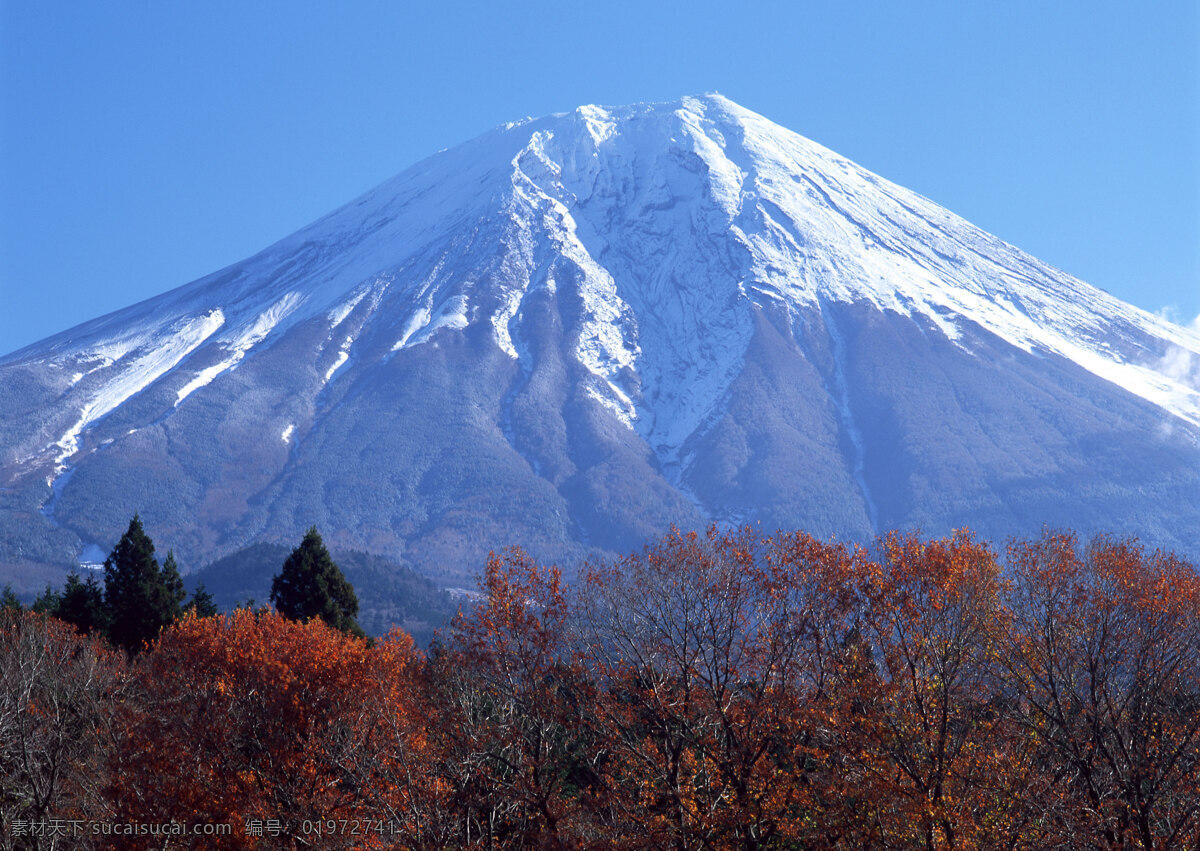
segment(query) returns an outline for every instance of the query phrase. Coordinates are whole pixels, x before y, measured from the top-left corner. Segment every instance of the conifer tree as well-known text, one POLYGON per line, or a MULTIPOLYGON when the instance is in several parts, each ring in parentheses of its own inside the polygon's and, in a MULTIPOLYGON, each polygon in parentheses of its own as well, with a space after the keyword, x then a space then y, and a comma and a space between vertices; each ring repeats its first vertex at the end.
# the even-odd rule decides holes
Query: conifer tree
POLYGON ((0 610, 8 610, 21 611, 23 607, 10 584, 6 584, 0 596, 0 610))
POLYGON ((61 600, 61 594, 53 589, 53 588, 48 582, 43 592, 37 596, 31 606, 31 611, 41 614, 46 614, 53 615, 60 604, 61 600))
POLYGON ((219 611, 212 595, 208 593, 203 583, 199 583, 194 591, 191 599, 185 607, 185 611, 192 611, 199 617, 211 617, 217 615, 219 611))
POLYGON ((288 556, 280 572, 272 581, 271 600, 281 615, 292 620, 305 621, 318 617, 334 628, 353 635, 364 636, 364 632, 357 623, 358 603, 355 592, 332 559, 315 526, 309 529, 300 545, 288 556))
POLYGON ((184 601, 187 595, 174 555, 173 550, 169 550, 161 569, 162 581, 162 610, 169 615, 168 623, 178 620, 182 615, 184 608, 184 601))
POLYGON ((50 611, 54 616, 73 625, 82 633, 88 634, 94 631, 104 631, 108 622, 108 615, 104 602, 104 593, 94 575, 90 574, 86 581, 82 581, 77 573, 72 572, 68 577, 63 590, 58 596, 57 605, 50 611))
POLYGON ((145 534, 139 515, 135 515, 126 531, 105 562, 105 603, 111 620, 108 626, 108 640, 132 654, 140 651, 145 643, 155 639, 164 625, 170 624, 180 616, 183 590, 172 555, 168 556, 168 569, 164 574, 155 557, 153 541, 145 534))

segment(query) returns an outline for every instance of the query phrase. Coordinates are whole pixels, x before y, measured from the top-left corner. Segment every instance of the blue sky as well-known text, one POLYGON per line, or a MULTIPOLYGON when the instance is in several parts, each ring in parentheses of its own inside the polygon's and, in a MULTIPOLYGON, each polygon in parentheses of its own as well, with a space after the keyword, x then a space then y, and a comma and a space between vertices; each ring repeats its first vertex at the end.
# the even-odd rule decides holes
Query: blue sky
POLYGON ((91 3, 0 1, 0 354, 184 283, 248 256, 415 162, 510 119, 569 110, 583 103, 623 104, 715 90, 933 200, 1044 260, 1151 311, 1168 310, 1185 323, 1200 313, 1200 4, 1193 2, 788 2, 570 2, 243 2, 176 0, 91 3))

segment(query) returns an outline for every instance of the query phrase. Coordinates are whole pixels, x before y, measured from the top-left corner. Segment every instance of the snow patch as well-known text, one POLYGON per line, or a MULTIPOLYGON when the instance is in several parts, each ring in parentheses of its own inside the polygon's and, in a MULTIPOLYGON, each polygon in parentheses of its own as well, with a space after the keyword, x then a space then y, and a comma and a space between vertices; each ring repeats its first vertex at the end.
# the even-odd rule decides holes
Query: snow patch
POLYGON ((97 545, 93 543, 88 543, 81 551, 76 558, 78 566, 85 569, 97 570, 102 569, 107 558, 107 554, 97 545))
POLYGON ((281 439, 284 444, 289 443, 294 432, 295 427, 294 424, 289 424, 282 430, 281 439))
POLYGON ((594 147, 598 147, 613 136, 616 131, 616 123, 608 112, 599 106, 591 105, 585 105, 578 108, 575 112, 583 119, 585 127, 594 147))
POLYGON ((219 340, 218 344, 228 352, 228 356, 218 363, 205 368, 199 372, 182 388, 178 391, 174 406, 177 407, 194 391, 209 384, 219 375, 234 368, 252 348, 266 338, 271 331, 286 317, 298 308, 305 298, 299 293, 289 292, 266 310, 240 329, 236 337, 228 340, 219 340))
POLYGON ((391 347, 391 352, 395 352, 406 347, 409 341, 417 331, 429 324, 431 316, 431 308, 427 305, 417 307, 410 316, 405 328, 397 342, 391 347))
POLYGON ((462 293, 450 298, 434 312, 429 304, 416 310, 410 318, 405 330, 398 341, 394 344, 391 351, 395 351, 427 342, 440 329, 463 329, 469 324, 468 314, 470 306, 467 296, 462 293))
POLYGON ((732 219, 740 212, 742 201, 742 187, 747 175, 726 156, 726 139, 712 122, 705 121, 706 110, 702 102, 694 98, 683 98, 683 107, 675 113, 680 119, 696 150, 709 169, 710 190, 718 204, 732 219))
POLYGON ((379 275, 371 282, 360 287, 347 299, 328 311, 326 315, 332 328, 336 328, 341 325, 364 299, 371 297, 370 312, 374 312, 383 296, 394 281, 394 276, 390 274, 379 275))
POLYGON ((244 354, 244 352, 238 352, 233 356, 219 363, 206 368, 197 373, 192 380, 178 391, 174 407, 178 407, 192 392, 210 383, 220 374, 236 365, 244 354))
POLYGON ((327 371, 323 379, 324 383, 328 383, 336 372, 349 360, 349 348, 353 342, 353 337, 348 336, 345 340, 334 362, 327 371))
MULTIPOLYGON (((525 149, 512 160, 514 197, 552 242, 557 254, 574 265, 578 273, 576 292, 583 308, 574 348, 575 359, 600 381, 600 386, 589 385, 587 392, 631 429, 638 418, 637 407, 617 382, 623 371, 634 369, 639 353, 636 342, 636 326, 631 308, 620 296, 613 275, 593 257, 579 235, 577 222, 569 209, 555 194, 568 192, 559 181, 561 170, 548 153, 546 146, 553 136, 536 133, 525 149)), ((514 315, 520 303, 519 296, 506 305, 506 316, 514 315)), ((505 321, 505 350, 516 358, 516 351, 507 337, 507 325, 505 321)), ((527 239, 534 228, 528 227, 523 232, 527 239)), ((534 248, 526 246, 527 255, 532 256, 534 248)))
POLYGON ((327 313, 331 326, 335 327, 339 326, 368 294, 369 289, 363 289, 348 300, 339 305, 327 313))
POLYGON ((504 301, 500 308, 492 318, 493 332, 498 346, 511 358, 515 360, 519 358, 518 352, 513 340, 511 328, 512 321, 517 315, 523 300, 524 291, 515 289, 505 294, 504 301))
POLYGON ((332 326, 329 339, 333 339, 333 331, 341 326, 355 308, 369 296, 370 304, 367 310, 367 316, 358 323, 358 327, 344 337, 334 362, 327 370, 323 378, 322 384, 328 384, 333 377, 350 359, 350 351, 355 341, 357 333, 370 315, 376 311, 382 298, 392 282, 391 275, 377 280, 370 286, 364 288, 353 297, 327 314, 332 326))
POLYGON ((153 341, 143 341, 141 347, 128 350, 128 364, 113 363, 120 373, 105 382, 99 392, 84 403, 78 419, 55 445, 59 451, 55 459, 56 473, 64 468, 63 462, 78 450, 79 436, 85 428, 152 383, 171 369, 217 331, 226 321, 221 309, 215 309, 203 315, 179 320, 164 330, 160 338, 153 341))

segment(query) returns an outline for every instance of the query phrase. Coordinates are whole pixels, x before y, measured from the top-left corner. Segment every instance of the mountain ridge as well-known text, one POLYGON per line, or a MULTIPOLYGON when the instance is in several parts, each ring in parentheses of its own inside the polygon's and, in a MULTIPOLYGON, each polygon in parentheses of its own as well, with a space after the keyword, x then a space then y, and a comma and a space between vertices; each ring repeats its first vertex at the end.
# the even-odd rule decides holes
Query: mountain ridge
MULTIPOLYGON (((914 370, 948 370, 988 382, 969 360, 1044 362, 1084 399, 1113 397, 1104 433, 1122 433, 1110 411, 1127 409, 1139 441, 1166 441, 1194 474, 1200 407, 1200 337, 1065 275, 922 198, 715 94, 666 104, 596 107, 510 124, 429 158, 241 263, 0 358, 0 389, 27 387, 26 402, 1 415, 0 475, 22 495, 17 507, 90 542, 103 521, 87 519, 77 469, 103 490, 140 468, 132 494, 162 491, 205 516, 186 547, 236 548, 267 534, 290 537, 298 514, 359 523, 341 545, 411 552, 417 539, 478 558, 466 528, 508 529, 502 510, 457 468, 456 450, 521 494, 535 515, 567 518, 527 524, 565 557, 630 543, 661 530, 664 521, 819 520, 817 532, 860 536, 929 514, 917 504, 911 464, 883 477, 885 444, 906 458, 923 454, 883 427, 906 406, 877 382, 893 365, 861 331, 866 321, 911 355, 914 370), (402 510, 331 513, 296 482, 337 493, 337 478, 314 453, 347 455, 364 485, 389 491, 402 510), (829 500, 777 483, 778 510, 761 508, 773 471, 748 472, 767 457, 804 479, 820 469, 829 500), (405 446, 378 461, 413 465, 420 475, 367 469, 365 436, 392 447, 379 422, 406 430, 405 446), (792 400, 772 435, 745 421, 745 405, 767 414, 773 400, 792 400), (439 435, 393 410, 400 400, 448 427, 439 435), (772 395, 749 386, 749 373, 772 383, 772 395), (906 507, 890 507, 901 488, 912 490, 906 507), (786 457, 804 448, 808 472, 786 457), (226 429, 216 442, 199 423, 226 429)), ((912 435, 919 416, 910 412, 892 424, 912 435)), ((1033 440, 1016 467, 1044 454, 1033 440)), ((979 390, 937 386, 947 399, 979 390)), ((994 461, 979 475, 1004 480, 994 461)), ((1068 451, 1045 467, 1062 473, 1068 451)), ((1150 479, 1121 490, 1162 488, 1150 479)), ((922 383, 919 376, 893 376, 901 384, 922 383)))

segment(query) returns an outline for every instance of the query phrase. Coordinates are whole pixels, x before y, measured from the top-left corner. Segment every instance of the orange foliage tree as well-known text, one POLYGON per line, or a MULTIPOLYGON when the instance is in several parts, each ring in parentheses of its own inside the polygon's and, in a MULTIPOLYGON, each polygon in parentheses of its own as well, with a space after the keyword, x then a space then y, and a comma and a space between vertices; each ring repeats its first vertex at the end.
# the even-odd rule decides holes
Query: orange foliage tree
POLYGON ((613 754, 607 766, 608 792, 617 809, 614 826, 625 845, 756 847, 811 838, 813 808, 827 784, 827 691, 851 627, 853 566, 862 555, 797 534, 762 540, 750 529, 724 534, 712 527, 703 535, 673 532, 641 553, 587 570, 581 589, 576 626, 581 655, 602 692, 591 714, 613 754))
POLYGON ((1010 747, 1002 717, 1002 689, 995 665, 998 635, 1007 618, 1001 599, 1000 567, 992 551, 962 530, 947 538, 927 542, 910 535, 891 534, 879 540, 879 560, 869 566, 860 624, 859 661, 840 689, 838 725, 847 762, 861 783, 853 814, 858 843, 931 848, 1006 847, 1021 829, 991 808, 1014 790, 999 785, 1017 767, 1008 763, 1021 752, 1010 747))
POLYGON ((350 742, 338 752, 338 765, 361 795, 361 811, 385 825, 384 838, 408 848, 444 848, 447 786, 438 773, 431 733, 444 709, 430 699, 426 659, 414 649, 412 637, 396 628, 371 648, 367 659, 366 684, 352 724, 344 728, 350 735, 350 742))
POLYGON ((205 839, 213 847, 254 847, 261 842, 338 847, 368 847, 391 844, 406 824, 374 825, 360 819, 379 820, 382 796, 393 813, 405 811, 403 797, 419 789, 417 783, 399 790, 387 755, 396 753, 394 735, 404 735, 405 706, 397 704, 398 691, 419 666, 407 636, 372 650, 365 640, 345 635, 319 621, 297 623, 272 612, 238 611, 228 617, 186 618, 166 630, 136 666, 139 693, 126 720, 125 738, 115 756, 111 794, 119 819, 140 822, 186 821, 193 824, 229 824, 231 835, 205 839), (308 832, 329 820, 347 819, 356 831, 308 832), (247 822, 269 826, 263 838, 247 833, 247 822), (270 838, 274 827, 281 838, 270 838))
POLYGON ((445 811, 448 817, 437 839, 458 847, 476 844, 492 847, 561 847, 582 843, 589 833, 582 821, 581 798, 586 798, 596 782, 595 749, 587 740, 588 729, 579 723, 582 710, 591 699, 585 682, 567 654, 565 626, 568 611, 557 569, 541 567, 519 549, 489 557, 482 585, 484 596, 478 605, 456 618, 447 642, 432 655, 432 696, 440 713, 435 730, 446 792, 445 811))
POLYGON ((1040 765, 1048 777, 1047 792, 1036 799, 1048 841, 1063 847, 1154 848, 1195 847, 1200 841, 1200 581, 1194 567, 1162 552, 1148 553, 1133 543, 1098 539, 1082 551, 1072 534, 1046 534, 1039 541, 1014 543, 1009 552, 1014 581, 1009 597, 1012 624, 1001 660, 1011 681, 1017 719, 1038 745, 1040 765))
POLYGON ((935 541, 894 533, 877 541, 876 556, 795 533, 768 536, 711 529, 704 534, 674 532, 637 554, 585 568, 573 592, 520 552, 490 561, 480 608, 458 620, 430 670, 430 705, 441 709, 435 746, 452 826, 441 838, 500 847, 890 847, 937 848, 1170 847, 1196 839, 1200 808, 1200 658, 1200 584, 1192 567, 1172 558, 1101 540, 1081 555, 1069 536, 1013 545, 1006 573, 992 550, 965 531, 935 541))

